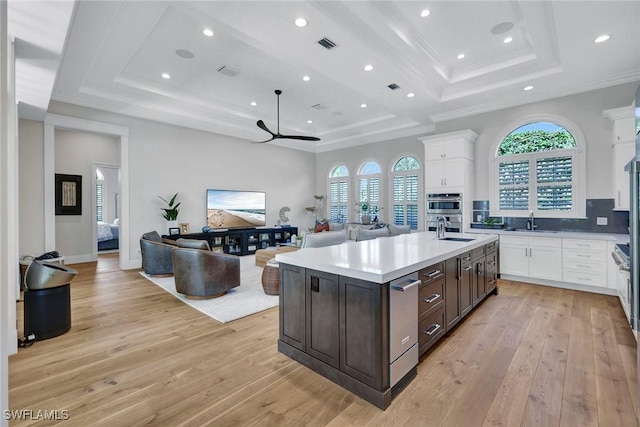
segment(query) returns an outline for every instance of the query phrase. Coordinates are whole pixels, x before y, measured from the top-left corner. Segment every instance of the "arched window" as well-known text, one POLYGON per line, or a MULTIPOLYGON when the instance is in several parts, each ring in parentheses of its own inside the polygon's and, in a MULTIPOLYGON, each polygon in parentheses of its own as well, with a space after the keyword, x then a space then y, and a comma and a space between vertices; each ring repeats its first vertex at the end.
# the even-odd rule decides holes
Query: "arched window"
POLYGON ((380 187, 381 169, 378 163, 374 161, 366 161, 360 168, 358 172, 358 194, 359 198, 358 203, 360 207, 365 201, 368 205, 369 209, 368 213, 372 215, 377 215, 381 206, 381 191, 380 187))
POLYGON ((342 165, 337 165, 329 172, 329 210, 330 216, 329 220, 333 222, 346 222, 348 218, 348 184, 349 172, 346 166, 342 165))
POLYGON ((579 162, 582 161, 578 155, 576 137, 564 127, 556 123, 544 121, 536 121, 518 127, 507 135, 499 144, 496 151, 497 175, 497 201, 501 212, 517 216, 528 215, 530 211, 539 216, 566 217, 576 216, 584 202, 584 196, 579 197, 577 189, 579 162))
POLYGON ((391 178, 391 186, 393 194, 393 218, 391 219, 395 225, 409 225, 413 231, 418 229, 419 186, 420 164, 416 157, 406 156, 397 160, 392 169, 391 178))

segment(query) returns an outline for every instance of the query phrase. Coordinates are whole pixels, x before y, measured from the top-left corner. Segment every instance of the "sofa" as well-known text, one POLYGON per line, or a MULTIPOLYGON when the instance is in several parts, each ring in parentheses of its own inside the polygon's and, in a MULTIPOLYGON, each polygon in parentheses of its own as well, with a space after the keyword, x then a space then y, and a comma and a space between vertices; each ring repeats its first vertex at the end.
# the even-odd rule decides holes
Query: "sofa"
POLYGON ((404 234, 410 234, 410 226, 397 226, 392 224, 382 225, 358 225, 338 223, 329 223, 329 231, 324 231, 316 233, 310 233, 305 235, 301 248, 311 248, 328 246, 340 244, 349 241, 363 241, 375 239, 381 237, 389 237, 404 234))

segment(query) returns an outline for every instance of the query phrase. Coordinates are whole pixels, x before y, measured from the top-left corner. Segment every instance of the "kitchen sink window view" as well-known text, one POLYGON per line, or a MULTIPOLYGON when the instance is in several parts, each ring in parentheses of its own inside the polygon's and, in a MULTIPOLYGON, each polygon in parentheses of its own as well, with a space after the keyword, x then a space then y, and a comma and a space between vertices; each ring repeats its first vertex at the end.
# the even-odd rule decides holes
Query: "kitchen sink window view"
POLYGON ((501 214, 505 216, 524 216, 531 215, 547 217, 564 218, 584 217, 585 196, 583 171, 584 157, 584 150, 578 148, 584 147, 582 132, 574 125, 568 124, 564 125, 558 124, 562 119, 552 121, 541 121, 531 122, 515 127, 499 143, 496 150, 496 197, 501 214))

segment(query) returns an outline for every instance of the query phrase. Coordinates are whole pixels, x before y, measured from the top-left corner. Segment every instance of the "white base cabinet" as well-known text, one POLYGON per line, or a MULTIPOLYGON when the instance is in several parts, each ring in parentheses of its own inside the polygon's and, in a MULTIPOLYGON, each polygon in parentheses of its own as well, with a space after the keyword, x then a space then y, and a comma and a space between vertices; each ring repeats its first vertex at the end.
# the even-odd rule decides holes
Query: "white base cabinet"
POLYGON ((580 285, 577 289, 602 288, 616 289, 618 294, 622 293, 619 286, 617 276, 611 270, 610 254, 612 245, 608 245, 606 241, 600 240, 513 235, 504 235, 500 236, 500 275, 515 276, 553 282, 557 285, 562 283, 580 285))
POLYGON ((500 239, 500 268, 501 274, 505 274, 549 280, 562 280, 562 238, 516 236, 506 236, 502 235, 500 239))

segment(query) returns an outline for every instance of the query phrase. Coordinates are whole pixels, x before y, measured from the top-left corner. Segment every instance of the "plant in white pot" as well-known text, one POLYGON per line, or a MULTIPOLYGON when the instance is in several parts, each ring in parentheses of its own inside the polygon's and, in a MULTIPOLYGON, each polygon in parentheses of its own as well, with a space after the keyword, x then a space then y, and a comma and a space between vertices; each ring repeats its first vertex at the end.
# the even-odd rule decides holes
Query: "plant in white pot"
POLYGON ((168 201, 164 198, 160 196, 157 196, 168 206, 160 209, 163 210, 162 215, 167 222, 168 229, 173 228, 177 228, 177 219, 181 202, 176 203, 176 199, 179 193, 175 193, 168 201))

